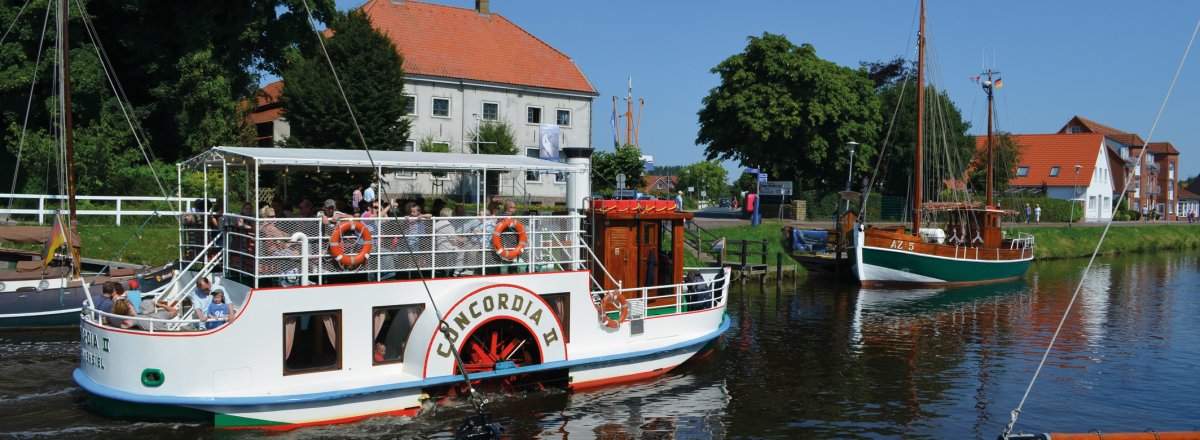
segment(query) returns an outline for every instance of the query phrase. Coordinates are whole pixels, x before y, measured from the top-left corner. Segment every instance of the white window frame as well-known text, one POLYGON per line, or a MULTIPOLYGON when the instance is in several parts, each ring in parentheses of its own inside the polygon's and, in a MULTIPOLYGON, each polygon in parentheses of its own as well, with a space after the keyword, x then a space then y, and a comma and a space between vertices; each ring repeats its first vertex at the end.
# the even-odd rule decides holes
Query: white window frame
POLYGON ((543 107, 539 106, 533 106, 529 105, 531 106, 526 106, 526 125, 540 125, 544 119, 545 113, 543 107), (529 113, 531 109, 537 109, 539 117, 538 121, 532 122, 530 120, 529 113))
MULTIPOLYGON (((541 173, 534 171, 525 171, 525 183, 542 183, 541 173)), ((526 147, 526 157, 536 158, 540 157, 540 147, 526 147)))
POLYGON ((451 98, 447 97, 431 97, 431 116, 437 118, 442 118, 449 119, 452 112, 452 102, 451 98), (438 115, 436 112, 437 107, 437 103, 439 100, 443 100, 447 102, 446 109, 446 115, 438 115))
POLYGON ((572 127, 573 118, 573 114, 572 110, 568 109, 557 108, 555 116, 555 124, 561 127, 568 127, 568 128, 572 127), (568 118, 567 124, 560 124, 558 116, 560 112, 565 112, 567 115, 567 120, 568 118))
POLYGON ((404 96, 409 99, 412 104, 412 110, 410 113, 406 113, 406 116, 417 116, 419 115, 417 103, 417 96, 413 95, 405 94, 404 96))
POLYGON ((500 119, 499 111, 500 103, 493 101, 482 101, 480 111, 480 116, 481 120, 486 121, 499 121, 500 119), (494 118, 488 118, 487 115, 486 109, 489 104, 496 106, 496 113, 494 118))

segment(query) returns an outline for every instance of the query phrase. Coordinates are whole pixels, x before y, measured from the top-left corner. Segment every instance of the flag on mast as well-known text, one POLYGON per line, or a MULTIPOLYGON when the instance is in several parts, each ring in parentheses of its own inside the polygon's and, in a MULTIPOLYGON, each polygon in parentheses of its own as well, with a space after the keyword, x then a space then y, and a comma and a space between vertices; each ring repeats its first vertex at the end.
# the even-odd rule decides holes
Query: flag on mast
POLYGON ((1003 80, 1000 78, 998 78, 994 83, 996 88, 1000 88, 1003 87, 1003 80))

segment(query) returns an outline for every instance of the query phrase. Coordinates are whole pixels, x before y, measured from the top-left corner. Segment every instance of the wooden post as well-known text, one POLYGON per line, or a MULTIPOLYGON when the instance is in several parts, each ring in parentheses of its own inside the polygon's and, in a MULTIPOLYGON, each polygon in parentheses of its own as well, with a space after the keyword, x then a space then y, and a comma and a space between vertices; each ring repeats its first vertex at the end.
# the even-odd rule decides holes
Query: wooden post
POLYGON ((761 257, 762 263, 764 266, 768 264, 768 239, 762 239, 761 257))
POLYGON ((777 252, 776 271, 776 280, 778 284, 782 282, 782 253, 777 252))

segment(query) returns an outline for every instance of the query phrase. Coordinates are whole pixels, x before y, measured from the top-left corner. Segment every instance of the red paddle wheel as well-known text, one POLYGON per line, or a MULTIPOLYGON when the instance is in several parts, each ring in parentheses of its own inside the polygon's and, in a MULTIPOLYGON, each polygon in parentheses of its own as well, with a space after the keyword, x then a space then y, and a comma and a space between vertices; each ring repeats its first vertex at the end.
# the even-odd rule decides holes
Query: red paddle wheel
MULTIPOLYGON (((467 373, 471 374, 501 370, 540 364, 542 360, 537 339, 523 326, 512 320, 502 319, 487 323, 471 332, 460 349, 460 354, 467 373)), ((531 388, 542 389, 542 385, 528 374, 514 374, 483 380, 472 379, 472 387, 490 391, 509 392, 531 388)), ((464 394, 466 390, 460 386, 451 388, 449 395, 464 394)), ((456 365, 454 372, 460 375, 460 371, 456 365)))

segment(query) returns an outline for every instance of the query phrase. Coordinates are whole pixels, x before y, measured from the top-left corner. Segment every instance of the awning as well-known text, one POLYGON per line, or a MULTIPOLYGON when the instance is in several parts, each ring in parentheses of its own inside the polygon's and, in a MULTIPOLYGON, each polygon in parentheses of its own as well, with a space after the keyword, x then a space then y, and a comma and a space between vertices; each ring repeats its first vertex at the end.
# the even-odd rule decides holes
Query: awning
POLYGON ((261 168, 270 170, 327 168, 331 170, 342 169, 368 172, 376 168, 387 170, 394 169, 440 171, 469 171, 478 170, 501 171, 578 172, 587 171, 585 166, 517 155, 504 155, 393 151, 371 151, 369 157, 366 151, 359 149, 258 148, 251 147, 216 147, 182 163, 184 167, 195 168, 206 162, 223 160, 230 163, 258 164, 261 168))
MULTIPOLYGON (((51 226, 0 226, 0 242, 38 244, 44 244, 49 241, 51 230, 51 226)), ((81 241, 78 232, 72 228, 69 238, 73 247, 81 248, 81 241)))

